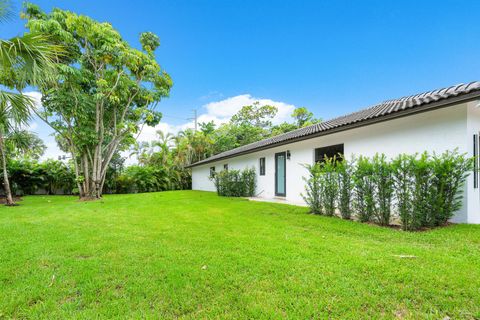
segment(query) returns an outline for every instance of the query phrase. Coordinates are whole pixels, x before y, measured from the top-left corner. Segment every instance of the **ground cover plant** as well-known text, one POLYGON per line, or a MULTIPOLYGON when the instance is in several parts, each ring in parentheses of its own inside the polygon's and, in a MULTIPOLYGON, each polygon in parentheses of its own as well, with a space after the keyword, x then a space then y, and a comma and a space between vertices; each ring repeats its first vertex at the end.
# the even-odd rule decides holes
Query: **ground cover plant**
POLYGON ((355 319, 362 318, 411 319, 428 318, 475 319, 480 317, 480 225, 456 225, 419 233, 411 233, 330 217, 307 215, 308 208, 249 201, 244 199, 219 197, 214 193, 190 191, 170 192, 120 195, 107 195, 97 202, 82 202, 71 196, 25 196, 18 207, 0 207, 0 318, 60 319, 77 318, 170 318, 193 319, 217 318, 228 319, 262 318, 321 319, 355 319))

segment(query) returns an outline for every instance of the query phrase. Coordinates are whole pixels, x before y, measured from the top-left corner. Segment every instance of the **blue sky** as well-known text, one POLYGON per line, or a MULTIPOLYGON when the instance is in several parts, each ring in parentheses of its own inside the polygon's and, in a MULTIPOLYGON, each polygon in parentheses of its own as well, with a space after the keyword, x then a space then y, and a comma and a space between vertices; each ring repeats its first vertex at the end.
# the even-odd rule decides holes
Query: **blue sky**
MULTIPOLYGON (((138 33, 151 30, 160 36, 161 42, 157 55, 158 61, 172 76, 174 83, 170 98, 163 101, 158 109, 165 114, 163 128, 186 125, 192 109, 196 108, 203 119, 225 119, 243 103, 258 99, 268 102, 278 102, 284 117, 293 106, 307 106, 318 117, 325 119, 351 112, 381 101, 464 82, 480 80, 480 1, 239 1, 63 1, 35 1, 48 12, 54 6, 88 15, 98 20, 110 22, 131 44, 138 46, 138 33)), ((23 21, 17 19, 1 27, 3 38, 23 33, 23 21)), ((48 131, 39 123, 37 129, 43 137, 48 131)), ((15 5, 20 9, 21 3, 16 0, 15 5)))

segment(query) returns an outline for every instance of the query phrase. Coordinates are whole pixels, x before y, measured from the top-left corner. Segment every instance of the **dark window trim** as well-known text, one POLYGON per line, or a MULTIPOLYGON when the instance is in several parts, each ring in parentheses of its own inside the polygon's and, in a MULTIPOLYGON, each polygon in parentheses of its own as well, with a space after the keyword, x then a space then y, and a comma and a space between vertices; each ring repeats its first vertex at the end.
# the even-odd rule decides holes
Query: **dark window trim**
POLYGON ((211 166, 213 167, 210 167, 210 177, 213 178, 215 174, 215 166, 211 166))
MULTIPOLYGON (((320 162, 324 162, 324 158, 326 154, 329 157, 333 157, 334 155, 338 157, 339 154, 344 154, 344 144, 342 143, 340 144, 330 145, 317 148, 314 149, 314 161, 315 163, 320 162), (325 150, 320 155, 320 150, 325 150)), ((341 158, 337 160, 339 161, 343 160, 341 158)))
POLYGON ((266 161, 265 157, 261 157, 259 160, 259 175, 261 176, 265 176, 266 170, 265 165, 266 167, 266 161))
POLYGON ((228 172, 228 164, 224 164, 224 167, 223 165, 224 170, 227 170, 228 172))
POLYGON ((287 197, 286 196, 286 152, 280 152, 275 154, 275 196, 287 197), (279 156, 283 154, 284 168, 284 193, 279 193, 277 192, 278 188, 278 156, 279 156))

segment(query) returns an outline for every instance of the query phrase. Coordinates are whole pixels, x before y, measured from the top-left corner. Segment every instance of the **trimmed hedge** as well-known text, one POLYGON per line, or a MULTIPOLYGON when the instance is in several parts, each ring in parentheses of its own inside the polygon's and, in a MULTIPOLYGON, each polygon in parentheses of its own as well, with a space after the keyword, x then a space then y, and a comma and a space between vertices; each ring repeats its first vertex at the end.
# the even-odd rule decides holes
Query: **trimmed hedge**
POLYGON ((216 173, 209 179, 213 180, 217 191, 218 195, 222 196, 235 197, 251 197, 255 195, 256 185, 256 174, 254 168, 248 168, 244 170, 224 170, 218 173, 216 173))
POLYGON ((306 183, 305 192, 302 196, 313 214, 333 215, 338 212, 344 219, 350 219, 352 215, 362 222, 371 222, 386 226, 390 224, 393 216, 398 217, 404 230, 416 230, 445 225, 462 206, 463 188, 466 178, 473 169, 473 159, 456 151, 448 151, 440 155, 427 153, 410 155, 402 154, 389 161, 384 154, 377 154, 373 158, 361 157, 350 161, 335 157, 314 165, 305 166, 309 172, 309 176, 305 179, 306 183))

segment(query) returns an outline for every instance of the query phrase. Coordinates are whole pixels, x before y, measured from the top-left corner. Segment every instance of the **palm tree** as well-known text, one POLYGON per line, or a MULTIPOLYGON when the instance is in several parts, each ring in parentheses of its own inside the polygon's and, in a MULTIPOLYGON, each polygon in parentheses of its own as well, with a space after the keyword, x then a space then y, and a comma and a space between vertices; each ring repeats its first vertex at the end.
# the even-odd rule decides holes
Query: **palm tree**
MULTIPOLYGON (((3 173, 4 185, 7 205, 14 205, 8 178, 7 165, 6 139, 17 131, 21 126, 26 124, 30 117, 30 110, 34 108, 34 100, 29 96, 22 94, 21 90, 28 86, 35 86, 45 81, 49 80, 49 70, 53 69, 57 60, 62 54, 62 47, 54 44, 44 35, 30 33, 20 37, 15 37, 8 40, 0 40, 0 85, 8 90, 0 90, 0 150, 3 173)), ((9 1, 4 0, 0 0, 0 21, 4 21, 10 12, 9 1)))

